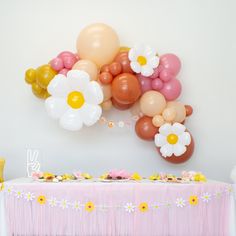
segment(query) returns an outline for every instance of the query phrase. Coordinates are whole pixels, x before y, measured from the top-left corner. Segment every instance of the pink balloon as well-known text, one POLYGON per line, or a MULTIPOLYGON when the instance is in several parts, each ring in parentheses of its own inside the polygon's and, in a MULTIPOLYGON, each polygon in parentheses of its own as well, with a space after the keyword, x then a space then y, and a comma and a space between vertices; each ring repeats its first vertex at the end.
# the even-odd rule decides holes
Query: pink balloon
POLYGON ((171 79, 171 80, 165 83, 164 84, 163 88, 160 90, 160 94, 161 93, 165 96, 166 100, 170 101, 174 100, 180 96, 182 87, 180 81, 176 79, 171 79))
POLYGON ((140 82, 141 86, 142 93, 145 93, 147 91, 152 90, 152 86, 151 84, 152 80, 150 78, 142 76, 140 73, 139 75, 137 75, 140 82))
POLYGON ((68 51, 64 51, 60 53, 57 57, 59 57, 63 59, 65 57, 69 57, 67 56, 72 57, 76 57, 74 53, 68 51))
POLYGON ((159 72, 159 70, 157 66, 154 70, 154 73, 150 76, 148 77, 152 79, 158 78, 159 72))
POLYGON ((164 85, 163 81, 157 78, 155 79, 153 79, 151 83, 152 87, 152 89, 157 90, 158 91, 162 89, 164 85))
POLYGON ((63 60, 61 58, 57 57, 58 58, 54 58, 50 63, 51 67, 56 71, 59 71, 63 69, 64 67, 63 60))
POLYGON ((181 62, 180 60, 176 55, 172 54, 165 54, 160 57, 160 63, 164 68, 169 70, 169 72, 170 72, 175 76, 179 73, 181 66, 181 62))
POLYGON ((66 76, 68 71, 70 71, 68 69, 64 68, 58 72, 60 73, 58 74, 62 74, 66 76))
POLYGON ((67 69, 72 69, 73 66, 76 62, 77 61, 74 55, 72 56, 64 56, 63 59, 64 67, 67 69))
POLYGON ((171 72, 169 69, 164 69, 160 72, 159 77, 161 80, 166 82, 174 78, 175 77, 171 72))

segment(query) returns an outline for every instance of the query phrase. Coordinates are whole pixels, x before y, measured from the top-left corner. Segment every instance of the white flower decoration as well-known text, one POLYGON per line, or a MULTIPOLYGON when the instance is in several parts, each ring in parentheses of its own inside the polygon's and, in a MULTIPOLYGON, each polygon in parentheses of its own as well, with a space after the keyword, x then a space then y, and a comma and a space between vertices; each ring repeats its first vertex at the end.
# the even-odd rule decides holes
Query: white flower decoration
POLYGON ((159 128, 159 133, 155 135, 155 146, 160 147, 160 151, 163 157, 169 157, 173 155, 173 154, 176 156, 180 156, 186 152, 186 146, 188 146, 191 142, 191 137, 189 133, 185 132, 186 128, 185 126, 179 123, 175 123, 172 125, 168 123, 166 123, 159 128))
POLYGON ((18 198, 18 199, 23 197, 23 192, 19 190, 18 191, 17 190, 15 194, 16 198, 18 198))
POLYGON ((126 203, 124 207, 126 212, 130 213, 134 212, 135 208, 135 206, 131 203, 126 203))
POLYGON ((48 91, 52 96, 46 99, 45 103, 47 111, 50 116, 55 119, 60 119, 60 125, 65 129, 73 131, 80 130, 84 124, 87 126, 91 126, 96 123, 99 119, 102 113, 102 109, 99 105, 103 100, 103 93, 101 88, 99 84, 95 81, 90 81, 90 77, 86 72, 78 70, 72 70, 67 73, 67 77, 61 74, 56 75, 53 80, 49 83, 48 87, 48 91))
POLYGON ((54 197, 51 198, 48 200, 49 204, 49 206, 54 207, 58 206, 57 205, 57 201, 56 198, 52 198, 54 197))
POLYGON ((73 203, 72 208, 77 211, 81 210, 82 206, 80 203, 80 202, 77 201, 73 203))
POLYGON ((63 210, 67 208, 68 208, 68 201, 64 199, 60 202, 60 206, 63 210))
POLYGON ((204 202, 208 203, 211 199, 211 194, 207 193, 204 193, 201 197, 201 198, 203 201, 204 202))
POLYGON ((28 201, 33 201, 35 197, 36 196, 32 193, 29 192, 25 194, 25 199, 28 201))
POLYGON ((176 202, 177 207, 180 207, 181 208, 185 206, 185 200, 182 198, 178 198, 177 197, 176 202))
POLYGON ((11 186, 7 188, 7 194, 11 195, 13 191, 13 187, 11 186))
POLYGON ((131 61, 130 65, 133 71, 137 73, 141 73, 144 76, 151 76, 154 72, 154 68, 156 68, 159 64, 159 57, 156 56, 156 53, 151 47, 142 45, 137 45, 135 46, 129 50, 129 54, 128 55, 130 61, 131 61))

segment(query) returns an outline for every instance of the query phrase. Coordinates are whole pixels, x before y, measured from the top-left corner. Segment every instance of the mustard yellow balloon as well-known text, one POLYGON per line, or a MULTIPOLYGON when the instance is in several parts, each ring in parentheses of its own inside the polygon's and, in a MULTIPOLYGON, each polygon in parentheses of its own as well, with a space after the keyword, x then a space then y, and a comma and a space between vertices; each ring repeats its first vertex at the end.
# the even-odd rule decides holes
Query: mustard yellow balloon
POLYGON ((156 91, 151 91, 145 92, 142 96, 140 100, 140 108, 143 114, 144 114, 150 117, 153 117, 162 113, 166 106, 166 101, 164 96, 160 93, 156 91))
POLYGON ((29 69, 25 72, 25 79, 26 83, 31 84, 35 82, 36 78, 36 70, 31 68, 29 69))
POLYGON ((93 80, 97 80, 98 76, 98 69, 96 64, 89 60, 80 60, 76 63, 75 63, 72 69, 82 70, 86 72, 90 75, 90 79, 93 80))
POLYGON ((94 62, 100 67, 103 65, 111 63, 119 51, 120 46, 119 45, 119 40, 118 36, 114 30, 109 26, 105 24, 101 23, 96 23, 88 26, 81 31, 78 37, 77 42, 77 50, 78 54, 81 59, 86 59, 90 60, 94 62))

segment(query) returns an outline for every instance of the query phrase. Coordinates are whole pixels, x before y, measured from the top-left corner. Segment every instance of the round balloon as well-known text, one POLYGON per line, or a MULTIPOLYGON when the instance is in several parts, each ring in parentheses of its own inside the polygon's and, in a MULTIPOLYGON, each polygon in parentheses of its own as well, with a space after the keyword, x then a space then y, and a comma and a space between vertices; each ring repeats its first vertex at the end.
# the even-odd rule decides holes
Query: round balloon
MULTIPOLYGON (((179 72, 181 68, 181 62, 179 58, 174 54, 165 54, 160 57, 160 65, 164 67, 166 69, 174 76, 176 76, 179 72)), ((163 79, 165 77, 164 75, 163 79)))
POLYGON ((135 129, 136 133, 141 139, 148 140, 153 140, 154 138, 154 137, 158 131, 158 128, 154 126, 152 122, 152 118, 147 116, 143 116, 136 122, 135 129))
POLYGON ((184 104, 180 103, 182 102, 174 101, 170 101, 172 102, 167 102, 167 108, 171 108, 171 110, 175 110, 175 115, 174 119, 170 120, 173 122, 177 122, 181 123, 185 120, 186 116, 186 110, 184 104))
POLYGON ((55 70, 53 70, 49 64, 45 64, 47 65, 43 65, 38 68, 37 67, 36 74, 36 81, 40 87, 45 88, 43 89, 47 89, 47 87, 49 83, 54 77, 57 74, 55 70))
POLYGON ((171 101, 177 99, 181 93, 182 87, 180 81, 176 79, 172 79, 167 82, 165 82, 161 90, 159 91, 165 96, 166 100, 171 101))
POLYGON ((123 74, 124 73, 132 73, 132 74, 134 73, 130 66, 130 61, 128 57, 128 52, 126 51, 127 52, 122 52, 118 53, 118 54, 115 59, 115 62, 117 62, 121 64, 123 74))
POLYGON ((119 44, 119 40, 118 36, 114 30, 109 26, 105 24, 101 23, 96 23, 88 26, 82 30, 78 37, 77 42, 77 51, 80 58, 90 60, 94 62, 100 67, 105 64, 108 64, 112 62, 116 55, 119 51, 120 46, 119 44))
POLYGON ((96 64, 89 60, 80 60, 73 65, 73 70, 81 70, 87 72, 89 75, 91 80, 97 80, 98 74, 98 70, 96 64))
POLYGON ((151 90, 143 94, 140 100, 140 106, 142 113, 148 116, 153 117, 153 116, 161 114, 164 109, 165 109, 166 105, 166 101, 163 95, 160 93, 156 91, 151 90))
POLYGON ((131 104, 135 103, 140 96, 141 94, 141 87, 139 82, 136 76, 132 74, 128 73, 122 73, 114 78, 112 82, 112 94, 114 99, 118 102, 122 104, 131 104))
POLYGON ((161 155, 160 148, 157 148, 157 149, 160 154, 162 158, 168 162, 175 164, 180 164, 186 162, 188 160, 189 160, 193 153, 194 149, 194 141, 192 135, 191 136, 191 143, 187 146, 186 147, 186 152, 183 154, 179 156, 175 156, 174 153, 172 156, 168 157, 164 157, 161 155))
POLYGON ((133 106, 133 103, 129 104, 125 104, 119 103, 114 97, 110 100, 112 100, 112 103, 115 108, 119 110, 126 110, 133 106))

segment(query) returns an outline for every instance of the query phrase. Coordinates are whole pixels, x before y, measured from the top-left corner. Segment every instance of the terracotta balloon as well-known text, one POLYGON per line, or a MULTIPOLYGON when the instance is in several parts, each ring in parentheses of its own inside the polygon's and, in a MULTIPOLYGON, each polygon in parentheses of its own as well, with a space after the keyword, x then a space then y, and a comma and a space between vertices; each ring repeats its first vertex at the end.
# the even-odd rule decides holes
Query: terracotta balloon
POLYGON ((111 99, 112 101, 112 103, 115 108, 119 110, 126 110, 133 106, 133 103, 129 104, 124 104, 120 103, 113 98, 111 99))
POLYGON ((120 63, 122 68, 122 72, 125 73, 132 73, 132 74, 134 73, 130 66, 130 61, 128 57, 128 52, 126 51, 127 52, 122 52, 118 53, 118 54, 115 59, 115 61, 120 63))
POLYGON ((96 23, 88 26, 82 30, 78 37, 77 42, 77 51, 80 58, 90 60, 94 62, 100 67, 104 65, 104 64, 108 64, 112 62, 116 55, 119 51, 120 46, 119 44, 119 40, 118 36, 114 30, 109 26, 105 24, 101 23, 96 23))
POLYGON ((186 110, 184 104, 180 103, 182 102, 174 101, 170 101, 172 102, 167 102, 167 108, 174 108, 176 112, 175 118, 174 118, 172 122, 177 122, 181 123, 185 120, 186 116, 186 110))
POLYGON ((143 116, 136 122, 135 129, 136 133, 141 139, 148 140, 153 140, 156 133, 158 132, 158 128, 154 126, 152 122, 152 118, 147 116, 143 116))
POLYGON ((120 63, 118 62, 113 62, 113 63, 109 65, 109 70, 112 75, 115 76, 121 73, 122 69, 122 67, 120 63))
POLYGON ((178 164, 186 162, 188 160, 189 160, 193 153, 194 149, 194 141, 192 135, 191 138, 191 142, 189 146, 186 146, 187 149, 185 153, 180 156, 177 156, 173 155, 169 157, 163 157, 160 152, 160 148, 157 148, 157 149, 160 154, 162 158, 168 162, 175 164, 178 164))
POLYGON ((186 116, 191 116, 193 112, 193 110, 192 106, 188 105, 185 105, 186 112, 186 116))
POLYGON ((150 90, 152 91, 145 92, 142 96, 140 100, 140 106, 142 113, 148 116, 152 117, 156 115, 158 115, 162 113, 166 106, 166 101, 163 95, 160 93, 156 91, 150 90))
POLYGON ((79 60, 79 61, 75 63, 72 69, 82 70, 86 72, 90 75, 91 80, 97 80, 98 74, 98 70, 96 64, 89 60, 79 60))
POLYGON ((102 72, 99 76, 99 81, 103 84, 110 84, 112 82, 113 78, 112 74, 108 72, 102 72))
POLYGON ((112 84, 112 94, 115 100, 120 103, 123 104, 131 104, 135 103, 140 96, 141 94, 141 87, 139 82, 136 76, 132 74, 128 73, 122 73, 114 78, 112 84))

